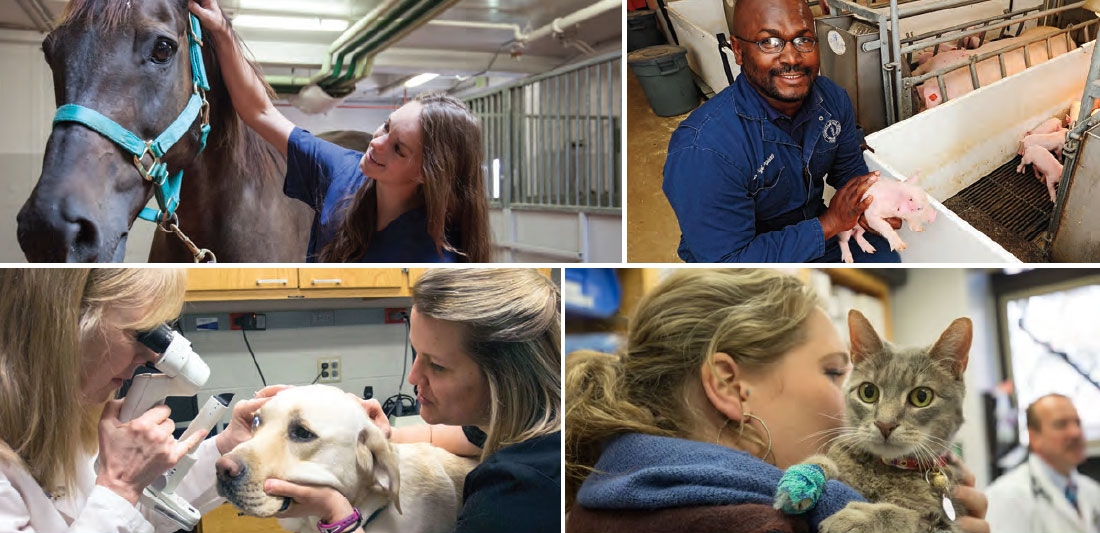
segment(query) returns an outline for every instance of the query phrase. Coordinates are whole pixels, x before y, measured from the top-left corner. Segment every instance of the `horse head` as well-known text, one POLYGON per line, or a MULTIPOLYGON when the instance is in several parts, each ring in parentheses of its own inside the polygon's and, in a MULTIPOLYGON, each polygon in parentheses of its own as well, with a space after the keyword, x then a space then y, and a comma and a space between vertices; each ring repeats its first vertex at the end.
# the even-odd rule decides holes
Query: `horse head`
POLYGON ((155 153, 146 153, 139 159, 118 142, 87 122, 61 116, 63 111, 82 107, 111 121, 138 140, 164 139, 171 128, 178 138, 159 158, 170 176, 194 164, 202 145, 205 108, 190 122, 184 112, 193 107, 192 96, 201 94, 193 81, 189 35, 191 29, 186 0, 71 0, 63 22, 43 41, 43 51, 53 74, 55 98, 59 111, 45 149, 42 172, 33 192, 18 214, 18 240, 29 261, 122 261, 130 226, 154 193, 155 186, 141 171, 153 167, 155 153))

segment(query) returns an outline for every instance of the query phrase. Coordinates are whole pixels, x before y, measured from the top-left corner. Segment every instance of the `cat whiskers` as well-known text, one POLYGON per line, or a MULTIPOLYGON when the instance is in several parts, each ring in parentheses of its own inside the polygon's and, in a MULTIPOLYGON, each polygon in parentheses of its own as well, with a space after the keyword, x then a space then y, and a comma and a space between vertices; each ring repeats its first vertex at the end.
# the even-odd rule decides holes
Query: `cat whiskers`
POLYGON ((810 441, 814 445, 820 450, 827 447, 832 441, 848 436, 855 428, 843 426, 836 428, 832 428, 812 433, 803 438, 800 442, 810 441))

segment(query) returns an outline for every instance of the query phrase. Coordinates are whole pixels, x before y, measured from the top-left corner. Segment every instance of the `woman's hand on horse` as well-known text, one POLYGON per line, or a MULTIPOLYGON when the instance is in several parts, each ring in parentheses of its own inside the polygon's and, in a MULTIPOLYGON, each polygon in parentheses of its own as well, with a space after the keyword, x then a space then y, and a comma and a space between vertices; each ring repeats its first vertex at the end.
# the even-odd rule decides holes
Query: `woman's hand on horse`
POLYGON ((193 0, 189 2, 189 11, 197 17, 205 31, 216 31, 223 32, 228 29, 228 21, 224 16, 217 0, 193 0))
POLYGON ((173 437, 174 423, 169 417, 170 409, 163 405, 154 408, 126 423, 121 422, 118 418, 123 400, 112 400, 105 405, 99 424, 99 471, 95 483, 113 491, 132 503, 136 504, 143 489, 172 467, 206 436, 206 432, 198 432, 184 441, 177 442, 173 437))

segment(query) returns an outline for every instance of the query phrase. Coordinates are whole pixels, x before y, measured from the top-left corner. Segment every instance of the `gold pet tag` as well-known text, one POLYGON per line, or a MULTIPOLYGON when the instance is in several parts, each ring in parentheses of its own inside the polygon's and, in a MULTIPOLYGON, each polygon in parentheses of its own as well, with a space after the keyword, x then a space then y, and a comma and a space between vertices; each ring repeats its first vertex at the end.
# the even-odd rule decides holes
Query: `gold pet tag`
POLYGON ((956 519, 956 513, 953 505, 946 493, 943 495, 942 504, 943 508, 948 518, 953 521, 956 519))

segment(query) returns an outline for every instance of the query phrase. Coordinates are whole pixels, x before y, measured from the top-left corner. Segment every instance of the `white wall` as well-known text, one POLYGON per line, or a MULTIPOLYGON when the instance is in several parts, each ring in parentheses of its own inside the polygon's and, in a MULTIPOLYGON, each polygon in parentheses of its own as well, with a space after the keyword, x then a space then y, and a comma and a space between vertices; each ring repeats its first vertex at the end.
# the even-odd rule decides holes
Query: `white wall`
POLYGON ((386 120, 391 113, 399 107, 400 103, 391 107, 373 106, 368 108, 349 105, 339 106, 323 114, 307 114, 296 108, 284 103, 280 103, 276 106, 287 118, 300 127, 310 131, 315 134, 336 130, 354 130, 368 132, 372 132, 386 120))
POLYGON ((908 282, 893 293, 892 307, 895 343, 901 345, 931 345, 955 318, 966 316, 973 320, 974 334, 968 367, 965 373, 967 395, 964 405, 965 422, 956 438, 962 445, 965 463, 975 474, 978 487, 984 487, 990 482, 988 440, 984 427, 980 393, 991 389, 996 382, 996 370, 998 349, 995 304, 990 292, 988 275, 982 271, 957 269, 926 268, 908 270, 908 282))
POLYGON ((581 213, 568 211, 532 208, 514 209, 490 208, 490 221, 498 262, 577 262, 579 254, 586 263, 622 263, 622 216, 617 213, 581 213))
POLYGON ((19 32, 8 30, 0 30, 0 102, 0 115, 4 116, 5 127, 0 128, 0 170, 3 174, 0 180, 0 262, 26 262, 16 239, 16 215, 29 196, 40 174, 45 145, 51 129, 51 121, 55 108, 51 72, 43 57, 40 47, 43 35, 33 32, 19 32))
MULTIPOLYGON (((361 396, 366 385, 373 386, 374 397, 381 402, 397 393, 402 373, 402 362, 405 349, 405 326, 401 324, 377 324, 322 327, 306 327, 247 332, 248 338, 268 384, 286 384, 303 385, 311 383, 317 375, 317 358, 339 356, 344 369, 341 382, 328 384, 361 396)), ((186 336, 211 370, 211 376, 197 396, 200 407, 211 395, 228 392, 235 393, 234 402, 251 397, 263 385, 247 349, 240 330, 234 331, 186 331, 186 336)), ((412 386, 405 382, 403 392, 413 396, 412 386)))

